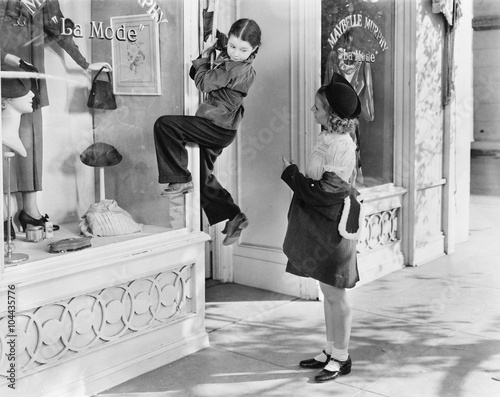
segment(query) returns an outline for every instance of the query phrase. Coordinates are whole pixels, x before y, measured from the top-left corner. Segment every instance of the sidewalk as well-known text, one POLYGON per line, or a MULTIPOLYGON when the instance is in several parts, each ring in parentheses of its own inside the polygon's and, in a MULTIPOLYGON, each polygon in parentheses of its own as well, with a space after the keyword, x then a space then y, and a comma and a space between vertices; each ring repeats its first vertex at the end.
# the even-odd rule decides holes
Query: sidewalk
POLYGON ((353 328, 350 349, 353 365, 351 374, 323 384, 314 383, 315 370, 301 370, 298 361, 314 355, 323 348, 324 340, 323 310, 321 302, 300 300, 292 297, 234 284, 214 284, 207 287, 206 325, 212 347, 138 377, 99 395, 105 397, 146 396, 185 397, 252 396, 307 397, 340 396, 443 397, 500 396, 500 197, 471 196, 471 232, 469 241, 458 245, 455 253, 416 268, 406 268, 350 291, 353 313, 353 328))

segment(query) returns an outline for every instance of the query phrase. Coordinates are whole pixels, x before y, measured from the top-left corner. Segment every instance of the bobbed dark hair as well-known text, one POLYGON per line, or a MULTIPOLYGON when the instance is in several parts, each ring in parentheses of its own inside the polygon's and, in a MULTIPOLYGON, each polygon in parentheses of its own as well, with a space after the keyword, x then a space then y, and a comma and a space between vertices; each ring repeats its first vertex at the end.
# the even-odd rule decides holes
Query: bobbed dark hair
MULTIPOLYGON (((241 40, 248 42, 253 48, 259 47, 261 44, 261 30, 258 24, 254 20, 250 19, 242 18, 233 23, 228 33, 228 38, 233 35, 241 40)), ((259 48, 257 48, 252 55, 256 54, 259 48)))

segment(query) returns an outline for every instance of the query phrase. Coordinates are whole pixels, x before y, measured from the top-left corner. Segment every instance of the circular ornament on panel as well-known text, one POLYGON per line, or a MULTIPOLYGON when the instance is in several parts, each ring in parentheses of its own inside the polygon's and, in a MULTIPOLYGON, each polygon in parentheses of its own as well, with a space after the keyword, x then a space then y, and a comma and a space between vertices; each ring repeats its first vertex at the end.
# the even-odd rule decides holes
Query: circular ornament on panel
POLYGON ((92 311, 88 309, 85 309, 78 312, 75 317, 75 325, 74 327, 76 332, 81 335, 85 334, 91 331, 94 321, 96 317, 92 311))
POLYGON ((161 303, 165 306, 170 306, 174 304, 176 300, 178 291, 174 285, 170 284, 163 287, 161 291, 161 303))
POLYGON ((148 311, 152 305, 152 300, 150 294, 146 293, 147 292, 142 292, 137 295, 134 300, 134 312, 139 315, 148 312, 148 311))
POLYGON ((106 309, 104 314, 106 322, 110 324, 114 324, 121 320, 124 314, 124 306, 122 302, 117 300, 112 300, 106 305, 106 309))
POLYGON ((44 323, 42 327, 41 335, 41 339, 44 344, 49 346, 53 345, 59 341, 63 334, 63 324, 59 320, 51 319, 44 323))

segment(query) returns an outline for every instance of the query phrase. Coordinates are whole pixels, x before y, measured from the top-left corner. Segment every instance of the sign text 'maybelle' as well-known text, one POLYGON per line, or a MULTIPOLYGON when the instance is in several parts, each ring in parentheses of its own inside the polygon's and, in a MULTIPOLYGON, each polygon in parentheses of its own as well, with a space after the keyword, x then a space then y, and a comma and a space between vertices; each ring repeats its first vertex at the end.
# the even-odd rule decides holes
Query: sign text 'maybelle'
POLYGON ((334 28, 328 39, 332 49, 336 43, 339 39, 348 30, 356 27, 363 28, 367 30, 374 36, 378 43, 382 51, 388 50, 388 45, 384 36, 382 32, 372 19, 368 17, 361 14, 352 14, 347 16, 337 23, 334 28))

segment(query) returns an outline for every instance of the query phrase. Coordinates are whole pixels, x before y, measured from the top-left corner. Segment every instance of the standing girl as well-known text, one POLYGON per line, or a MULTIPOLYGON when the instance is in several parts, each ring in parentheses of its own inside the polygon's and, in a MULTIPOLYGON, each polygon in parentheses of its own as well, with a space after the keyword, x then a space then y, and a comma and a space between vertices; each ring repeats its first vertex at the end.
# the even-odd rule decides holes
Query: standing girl
POLYGON ((302 368, 323 368, 315 378, 317 382, 332 380, 338 376, 350 373, 352 364, 348 351, 351 329, 351 311, 346 294, 346 289, 354 287, 359 279, 356 255, 356 244, 359 233, 360 207, 356 197, 358 193, 353 187, 356 176, 356 146, 350 135, 359 123, 356 119, 360 112, 360 103, 355 91, 345 79, 338 74, 334 74, 330 84, 318 90, 315 99, 315 104, 312 108, 316 122, 324 127, 308 163, 305 175, 301 174, 296 166, 283 158, 284 169, 281 177, 294 192, 288 215, 288 226, 283 249, 288 258, 286 271, 298 276, 314 278, 319 281, 324 297, 324 310, 326 329, 326 345, 323 352, 313 358, 299 362, 302 368))
POLYGON ((213 69, 210 68, 209 54, 214 50, 215 41, 211 42, 203 51, 201 57, 192 62, 195 70, 194 80, 198 89, 207 94, 207 99, 202 103, 194 116, 161 116, 154 125, 154 134, 159 175, 159 184, 169 184, 162 195, 173 195, 186 193, 193 190, 192 176, 187 169, 188 159, 185 147, 186 143, 197 143, 200 149, 200 182, 201 204, 211 226, 228 218, 224 232, 226 236, 222 244, 229 245, 237 241, 242 230, 248 226, 248 219, 234 202, 229 192, 221 186, 213 174, 214 164, 223 149, 231 144, 235 138, 238 126, 244 114, 243 101, 255 79, 255 71, 252 64, 261 42, 261 31, 257 23, 250 19, 240 19, 232 25, 229 32, 227 45, 216 60, 213 69))

